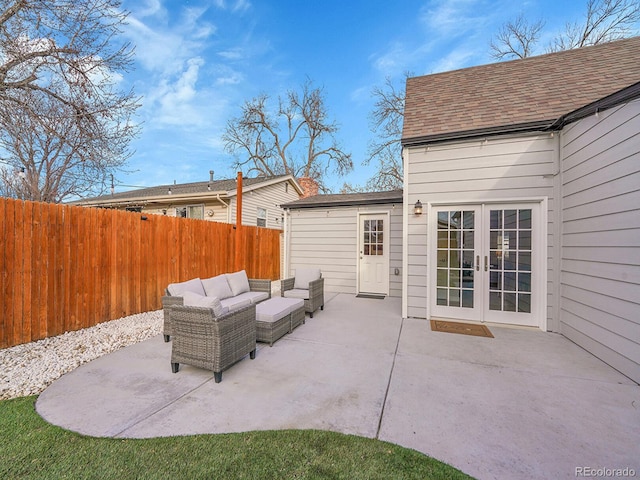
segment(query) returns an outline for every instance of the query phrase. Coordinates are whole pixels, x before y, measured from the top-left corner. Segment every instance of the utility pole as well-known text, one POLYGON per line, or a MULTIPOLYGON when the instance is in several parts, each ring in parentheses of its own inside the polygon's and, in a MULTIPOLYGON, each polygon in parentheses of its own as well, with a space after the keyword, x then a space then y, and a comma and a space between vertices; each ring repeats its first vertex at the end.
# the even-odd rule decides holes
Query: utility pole
POLYGON ((238 172, 237 177, 236 213, 235 257, 235 270, 238 271, 242 270, 244 265, 244 237, 242 225, 242 172, 238 172))

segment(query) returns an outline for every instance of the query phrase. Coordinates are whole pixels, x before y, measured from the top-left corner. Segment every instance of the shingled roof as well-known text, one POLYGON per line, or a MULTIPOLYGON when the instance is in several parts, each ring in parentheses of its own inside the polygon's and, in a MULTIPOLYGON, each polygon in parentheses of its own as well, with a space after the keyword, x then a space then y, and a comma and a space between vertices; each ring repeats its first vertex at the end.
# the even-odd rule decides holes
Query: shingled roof
POLYGON ((281 205, 282 208, 298 209, 309 208, 348 206, 396 203, 402 203, 403 199, 403 189, 389 191, 342 194, 326 194, 311 196, 281 205))
MULTIPOLYGON (((170 189, 172 197, 177 197, 201 194, 209 194, 214 195, 218 193, 223 195, 235 194, 237 178, 178 184, 171 184, 155 186, 111 194, 81 200, 71 203, 78 204, 89 204, 112 203, 134 201, 143 201, 146 199, 153 199, 167 197, 170 189)), ((248 178, 243 178, 242 183, 244 188, 281 179, 289 178, 288 174, 279 176, 248 178)))
POLYGON ((640 97, 640 36, 628 39, 577 49, 412 78, 407 79, 402 144, 408 145, 497 133, 541 130, 559 128, 569 115, 574 114, 572 121, 579 118, 578 112, 586 113, 585 107, 607 108, 615 99, 640 97))

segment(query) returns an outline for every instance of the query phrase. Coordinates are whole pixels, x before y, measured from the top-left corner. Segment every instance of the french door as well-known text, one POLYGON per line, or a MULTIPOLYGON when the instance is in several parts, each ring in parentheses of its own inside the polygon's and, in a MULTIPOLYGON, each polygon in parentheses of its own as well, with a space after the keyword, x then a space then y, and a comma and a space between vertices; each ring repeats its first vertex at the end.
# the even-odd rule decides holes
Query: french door
POLYGON ((537 326, 541 325, 537 303, 540 289, 536 282, 543 266, 539 264, 543 256, 540 250, 540 204, 521 204, 491 204, 438 206, 431 209, 431 263, 429 296, 432 316, 457 319, 537 326))

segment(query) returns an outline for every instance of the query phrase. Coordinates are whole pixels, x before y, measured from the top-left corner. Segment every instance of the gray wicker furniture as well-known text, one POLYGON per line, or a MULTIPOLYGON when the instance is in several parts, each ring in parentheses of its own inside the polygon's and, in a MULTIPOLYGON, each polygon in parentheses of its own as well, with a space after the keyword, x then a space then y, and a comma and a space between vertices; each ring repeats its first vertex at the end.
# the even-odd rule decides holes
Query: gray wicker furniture
POLYGON ((296 298, 303 299, 305 304, 305 311, 309 313, 312 319, 315 311, 319 308, 324 310, 324 281, 318 269, 297 269, 296 276, 281 281, 281 296, 288 298, 296 298), (313 277, 315 280, 308 280, 313 277))
POLYGON ((216 317, 211 309, 176 305, 168 308, 171 320, 173 334, 171 360, 172 373, 178 373, 180 363, 214 371, 215 382, 219 383, 222 379, 222 372, 249 354, 251 359, 255 359, 256 349, 256 305, 249 305, 216 317))
POLYGON ((305 314, 304 305, 304 301, 300 299, 293 299, 278 297, 259 303, 256 307, 257 341, 269 343, 270 347, 276 341, 304 322, 305 314))
MULTIPOLYGON (((271 298, 271 280, 267 279, 248 279, 248 282, 250 291, 234 296, 225 298, 221 298, 221 303, 227 307, 230 311, 250 304, 255 304, 266 299, 271 298)), ((161 298, 164 311, 164 320, 163 331, 164 341, 168 342, 172 334, 172 327, 169 312, 169 307, 176 305, 183 305, 184 301, 179 288, 177 290, 180 295, 172 295, 169 287, 174 287, 174 293, 176 286, 191 285, 191 289, 195 285, 197 291, 201 290, 203 294, 207 293, 202 285, 210 281, 225 276, 220 274, 219 276, 203 280, 195 279, 179 284, 170 285, 165 291, 165 295, 161 298)))

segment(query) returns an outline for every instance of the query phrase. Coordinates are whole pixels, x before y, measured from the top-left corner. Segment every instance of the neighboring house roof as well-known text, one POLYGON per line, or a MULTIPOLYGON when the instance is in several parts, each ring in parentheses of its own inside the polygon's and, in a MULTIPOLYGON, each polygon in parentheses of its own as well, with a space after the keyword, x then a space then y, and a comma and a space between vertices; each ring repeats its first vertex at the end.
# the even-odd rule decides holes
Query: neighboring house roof
POLYGON ((409 145, 490 134, 563 128, 565 124, 625 100, 640 96, 640 36, 628 39, 533 57, 407 79, 402 144, 409 145))
MULTIPOLYGON (((172 184, 156 186, 79 200, 70 203, 80 205, 109 205, 139 203, 162 202, 181 200, 186 201, 193 198, 215 197, 217 195, 228 198, 237 195, 237 178, 179 184, 172 184)), ((249 191, 283 181, 289 181, 300 194, 304 193, 292 175, 282 175, 269 177, 242 178, 243 193, 249 191)))
POLYGON ((281 205, 282 208, 295 209, 345 206, 350 206, 372 204, 402 203, 403 199, 403 189, 390 191, 342 194, 325 194, 312 196, 281 205))

